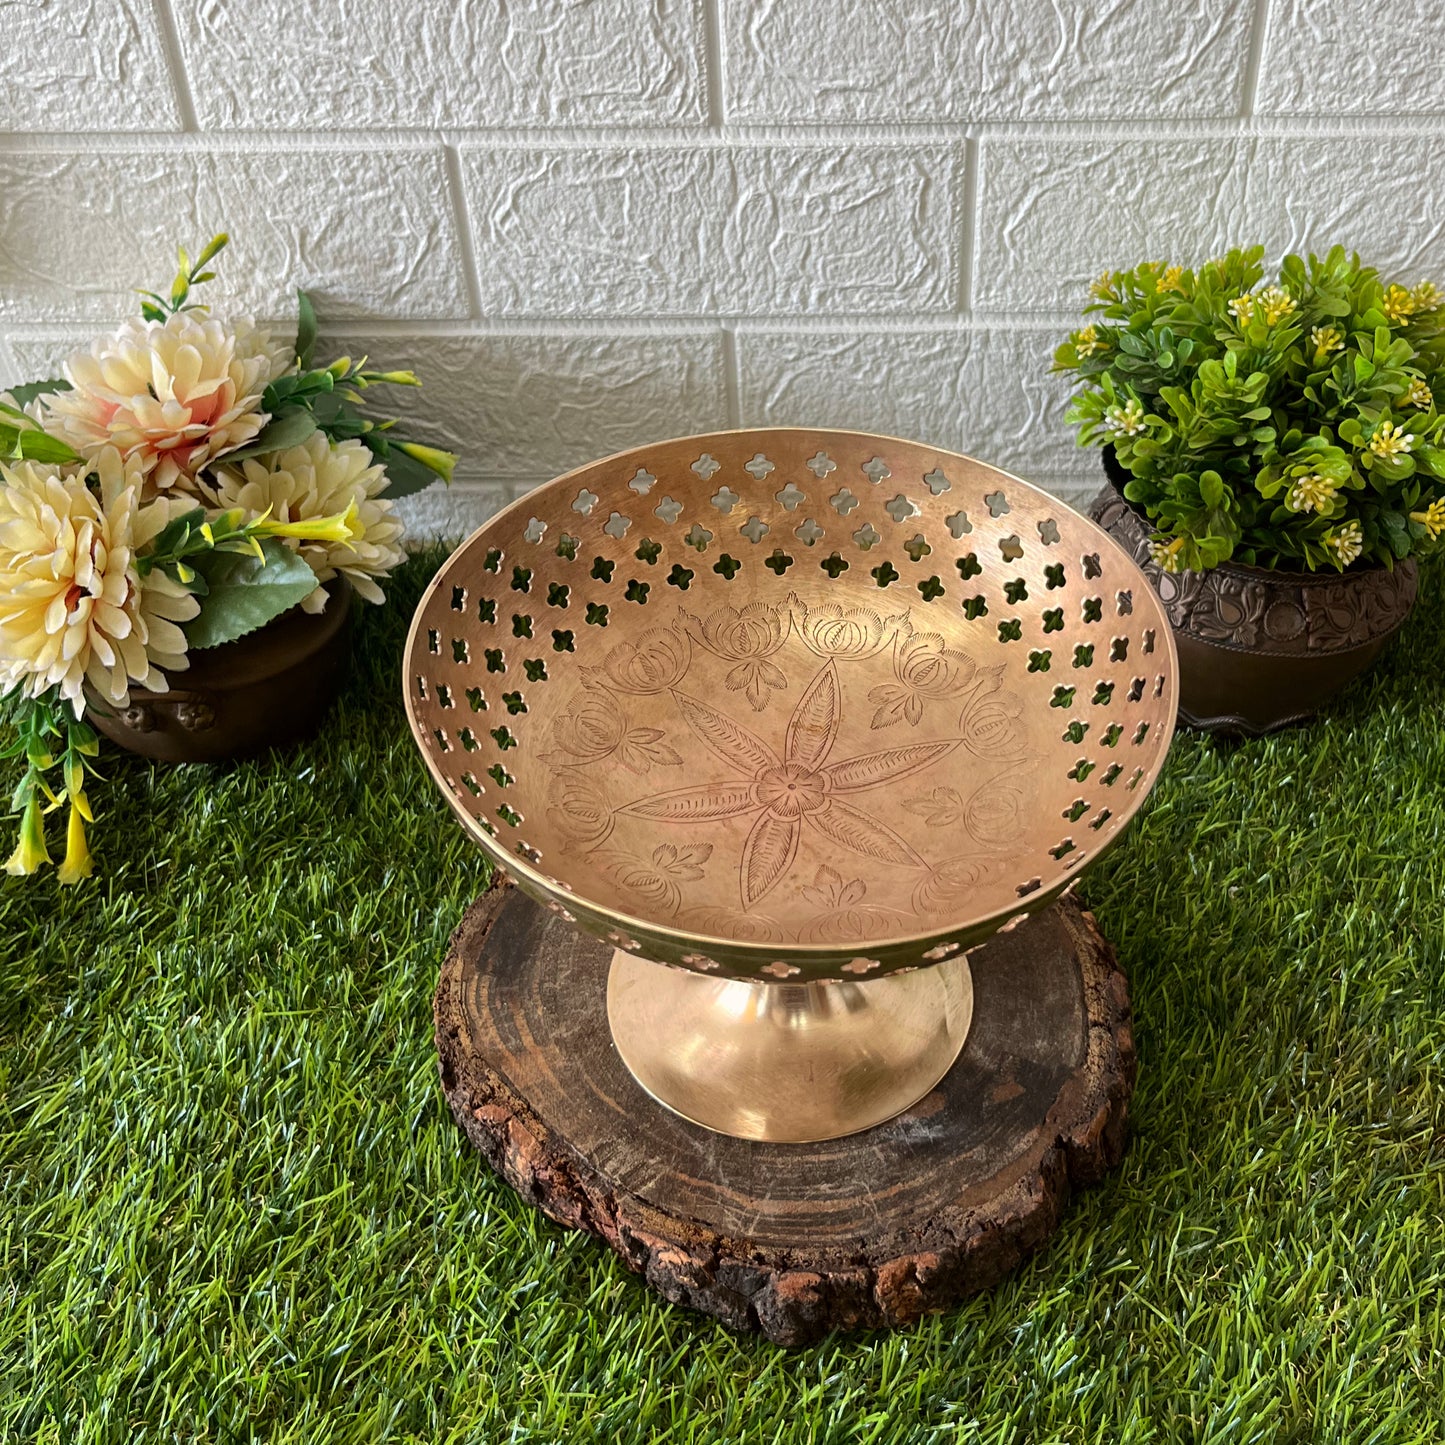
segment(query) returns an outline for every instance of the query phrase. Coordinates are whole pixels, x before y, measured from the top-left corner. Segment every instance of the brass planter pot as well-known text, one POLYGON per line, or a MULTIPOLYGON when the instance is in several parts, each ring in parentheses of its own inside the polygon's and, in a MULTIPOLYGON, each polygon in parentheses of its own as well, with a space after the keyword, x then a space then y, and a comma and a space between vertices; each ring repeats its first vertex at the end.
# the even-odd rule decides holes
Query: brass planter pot
POLYGON ((1175 636, 1180 668, 1180 722, 1204 731, 1260 735, 1306 719, 1370 665, 1410 614, 1418 594, 1418 568, 1413 558, 1402 561, 1392 570, 1376 566, 1338 573, 1291 573, 1226 562, 1206 572, 1166 573, 1150 560, 1151 524, 1121 493, 1128 476, 1108 449, 1103 460, 1109 482, 1088 508, 1088 515, 1115 538, 1135 560, 1161 599, 1175 636))
POLYGON ((353 590, 343 577, 326 584, 330 599, 322 614, 309 614, 297 606, 253 633, 221 646, 190 653, 190 668, 171 676, 171 689, 163 694, 133 687, 129 707, 106 711, 93 702, 87 713, 97 730, 112 742, 136 754, 163 761, 213 763, 238 759, 301 742, 315 734, 344 682, 349 650, 353 590))

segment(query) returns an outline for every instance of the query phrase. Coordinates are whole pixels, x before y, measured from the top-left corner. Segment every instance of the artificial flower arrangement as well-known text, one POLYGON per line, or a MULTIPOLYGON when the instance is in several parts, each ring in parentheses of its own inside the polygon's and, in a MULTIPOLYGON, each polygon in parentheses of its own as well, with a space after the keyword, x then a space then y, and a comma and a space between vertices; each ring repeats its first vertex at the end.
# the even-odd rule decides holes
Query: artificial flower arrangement
POLYGON ((1445 391, 1445 294, 1428 280, 1406 290, 1336 246, 1326 257, 1287 255, 1275 280, 1261 287, 1263 247, 1253 246, 1192 270, 1158 261, 1103 275, 1091 288, 1090 321, 1056 350, 1054 369, 1075 374, 1081 384, 1067 417, 1079 427, 1079 444, 1109 444, 1130 478, 1122 490, 1155 526, 1152 559, 1167 572, 1208 569, 1226 560, 1284 571, 1342 570, 1358 562, 1385 566, 1432 545, 1445 529, 1445 423, 1437 407, 1445 391))
POLYGON ((393 500, 452 473, 453 455, 400 437, 392 424, 365 415, 363 393, 377 384, 419 385, 412 372, 373 371, 347 357, 315 367, 316 312, 302 292, 294 347, 278 343, 246 317, 223 324, 191 299, 192 288, 215 277, 209 266, 229 241, 223 233, 192 261, 184 250, 169 295, 142 292, 142 314, 69 358, 62 378, 27 384, 0 398, 0 715, 15 732, 5 752, 25 765, 11 804, 20 817, 20 837, 6 871, 25 875, 50 862, 44 814, 68 804, 67 842, 59 881, 73 884, 93 871, 84 825, 94 820, 85 784, 99 744, 85 711, 125 707, 132 686, 163 692, 195 651, 247 635, 294 606, 316 612, 327 606, 327 583, 340 574, 368 602, 384 601, 379 583, 402 559, 403 526, 393 500))

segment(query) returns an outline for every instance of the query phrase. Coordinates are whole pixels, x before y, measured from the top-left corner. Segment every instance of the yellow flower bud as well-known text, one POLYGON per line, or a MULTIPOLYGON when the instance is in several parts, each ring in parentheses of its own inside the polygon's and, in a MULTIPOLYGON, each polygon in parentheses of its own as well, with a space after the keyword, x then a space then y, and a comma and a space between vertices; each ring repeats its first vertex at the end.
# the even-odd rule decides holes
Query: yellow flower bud
POLYGON ((5 871, 11 875, 20 876, 32 874, 42 866, 51 862, 45 842, 39 797, 32 794, 26 803, 23 813, 17 845, 5 866, 5 871))
POLYGON ((354 499, 344 513, 338 513, 325 517, 288 522, 277 522, 262 518, 251 525, 254 535, 288 537, 298 540, 348 544, 356 534, 357 505, 354 499))
POLYGON ((412 442, 397 442, 398 449, 441 477, 450 485, 457 458, 454 454, 443 450, 412 442))
POLYGON ((83 794, 73 797, 67 828, 67 851, 58 871, 58 881, 65 885, 75 884, 90 876, 94 868, 94 859, 88 848, 84 823, 89 814, 88 804, 82 813, 84 799, 83 794))

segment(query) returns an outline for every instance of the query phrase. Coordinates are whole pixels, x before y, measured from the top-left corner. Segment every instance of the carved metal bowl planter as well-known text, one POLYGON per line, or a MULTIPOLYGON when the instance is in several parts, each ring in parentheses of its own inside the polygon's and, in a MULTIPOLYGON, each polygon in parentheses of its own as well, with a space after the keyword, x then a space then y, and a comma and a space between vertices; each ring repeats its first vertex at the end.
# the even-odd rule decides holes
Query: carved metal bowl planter
POLYGON ((109 711, 93 703, 87 711, 98 731, 114 743, 136 754, 164 761, 212 763, 239 759, 300 742, 314 735, 342 687, 349 655, 352 589, 343 576, 326 584, 330 600, 322 614, 309 614, 297 606, 251 634, 213 648, 191 652, 188 670, 170 675, 170 691, 159 693, 133 688, 129 707, 109 711))
POLYGON ((1179 656, 1181 721, 1200 730, 1258 735, 1304 720, 1369 666, 1408 616, 1418 593, 1418 570, 1414 559, 1404 559, 1391 570, 1377 566, 1337 573, 1290 573, 1226 562, 1206 572, 1165 573, 1150 560, 1151 524, 1121 493, 1129 478, 1108 448, 1103 458, 1108 483, 1089 508, 1089 515, 1130 553, 1162 600, 1174 633, 1179 656))
POLYGON ((614 948, 607 1009, 616 1048, 646 1091, 690 1120, 749 1139, 810 1140, 845 1134, 891 1117, 926 1094, 953 1063, 968 1031, 972 996, 967 951, 1051 902, 1117 839, 1146 796, 1167 755, 1177 703, 1174 646, 1162 607, 1127 554, 1084 518, 1028 484, 976 461, 913 443, 856 433, 778 429, 688 437, 609 457, 548 483, 486 523, 445 564, 420 602, 407 643, 404 678, 410 723, 429 770, 467 831, 528 895, 614 948))

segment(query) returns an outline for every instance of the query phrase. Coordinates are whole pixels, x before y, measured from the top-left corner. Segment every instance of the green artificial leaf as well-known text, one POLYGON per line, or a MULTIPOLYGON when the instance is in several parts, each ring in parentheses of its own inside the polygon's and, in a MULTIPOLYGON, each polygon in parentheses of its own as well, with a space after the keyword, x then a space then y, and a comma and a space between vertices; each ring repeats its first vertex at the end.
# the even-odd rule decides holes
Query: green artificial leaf
POLYGON ((294 407, 274 415, 271 420, 251 443, 233 452, 225 454, 220 460, 226 463, 237 462, 296 446, 306 441, 317 429, 315 420, 308 408, 294 407))
POLYGON ((71 383, 62 379, 57 378, 28 383, 12 388, 10 394, 17 405, 22 408, 26 407, 38 396, 72 390, 71 383))
POLYGON ((301 556, 276 538, 267 538, 261 543, 264 561, 248 553, 213 552, 195 560, 196 570, 204 577, 208 590, 198 615, 183 628, 191 648, 210 648, 251 633, 301 601, 318 586, 316 576, 301 556))
POLYGON ((0 457, 9 460, 27 459, 46 463, 61 464, 73 463, 81 460, 80 455, 67 444, 32 425, 18 426, 0 423, 0 457))
POLYGON ((317 318, 312 302, 305 291, 298 289, 298 324, 296 344, 297 359, 302 370, 307 372, 311 369, 317 334, 317 318))

